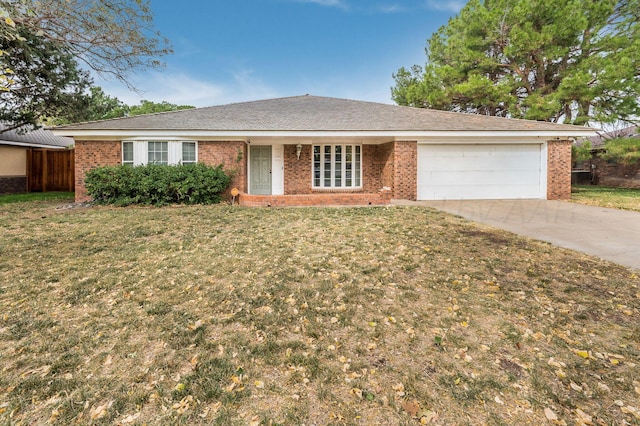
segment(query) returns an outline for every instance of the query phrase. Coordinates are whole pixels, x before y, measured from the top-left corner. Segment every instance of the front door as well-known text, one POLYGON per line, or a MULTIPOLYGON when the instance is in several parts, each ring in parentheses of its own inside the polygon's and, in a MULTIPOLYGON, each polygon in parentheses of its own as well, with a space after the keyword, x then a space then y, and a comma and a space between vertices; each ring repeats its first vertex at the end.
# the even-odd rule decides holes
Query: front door
POLYGON ((259 195, 270 195, 272 192, 271 185, 271 166, 272 162, 271 157, 271 146, 250 146, 250 194, 259 195))

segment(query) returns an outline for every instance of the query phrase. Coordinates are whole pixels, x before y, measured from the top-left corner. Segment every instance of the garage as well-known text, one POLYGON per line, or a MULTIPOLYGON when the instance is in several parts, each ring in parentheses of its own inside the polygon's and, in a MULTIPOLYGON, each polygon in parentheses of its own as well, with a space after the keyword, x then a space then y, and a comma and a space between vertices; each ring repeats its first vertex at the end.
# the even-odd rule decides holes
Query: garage
POLYGON ((545 198, 546 178, 543 172, 542 151, 542 144, 419 144, 417 148, 417 172, 417 196, 419 200, 430 200, 497 199, 545 198))

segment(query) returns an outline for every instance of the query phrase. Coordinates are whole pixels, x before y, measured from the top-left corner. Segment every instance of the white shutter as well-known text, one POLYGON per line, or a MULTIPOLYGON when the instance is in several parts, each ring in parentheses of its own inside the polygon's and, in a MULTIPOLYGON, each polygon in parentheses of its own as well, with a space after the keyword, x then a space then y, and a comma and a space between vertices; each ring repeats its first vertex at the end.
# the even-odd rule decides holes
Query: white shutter
POLYGON ((134 165, 146 165, 148 161, 148 153, 147 142, 133 142, 134 158, 134 165))

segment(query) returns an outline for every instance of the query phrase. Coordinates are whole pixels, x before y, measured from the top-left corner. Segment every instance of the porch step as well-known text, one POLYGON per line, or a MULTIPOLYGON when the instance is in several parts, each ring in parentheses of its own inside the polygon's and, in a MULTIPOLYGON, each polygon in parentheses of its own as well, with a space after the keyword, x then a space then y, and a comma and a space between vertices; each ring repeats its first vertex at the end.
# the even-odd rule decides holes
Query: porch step
POLYGON ((284 195, 253 195, 242 193, 239 196, 239 204, 243 206, 256 207, 282 207, 305 206, 355 206, 378 205, 386 205, 390 204, 391 198, 391 191, 384 190, 377 193, 318 193, 306 194, 284 195))

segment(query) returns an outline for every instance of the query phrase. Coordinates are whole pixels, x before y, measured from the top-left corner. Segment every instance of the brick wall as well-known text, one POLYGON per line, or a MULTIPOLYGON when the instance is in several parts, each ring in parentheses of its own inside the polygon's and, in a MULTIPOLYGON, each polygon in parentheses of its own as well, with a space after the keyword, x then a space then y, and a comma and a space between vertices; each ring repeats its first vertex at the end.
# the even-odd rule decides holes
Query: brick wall
POLYGON ((0 179, 0 194, 12 194, 23 193, 27 192, 27 176, 2 176, 0 179))
POLYGON ((394 160, 395 156, 394 154, 395 142, 389 142, 379 146, 380 156, 382 163, 381 174, 380 179, 382 187, 387 187, 392 189, 394 185, 394 160))
POLYGON ((603 186, 627 188, 640 188, 640 161, 633 164, 621 164, 607 161, 594 155, 590 162, 595 166, 595 183, 603 186))
POLYGON ((382 176, 383 178, 383 173, 390 151, 381 145, 363 145, 363 155, 362 159, 363 163, 363 192, 375 193, 384 187, 382 176))
POLYGON ((310 194, 312 191, 311 159, 312 145, 303 145, 299 160, 296 154, 296 144, 284 145, 284 194, 310 194))
POLYGON ((81 202, 91 200, 87 193, 84 184, 84 179, 87 172, 92 169, 99 166, 116 165, 121 164, 121 141, 81 141, 75 140, 75 198, 76 202, 81 202))
MULTIPOLYGON (((120 165, 122 157, 120 141, 75 141, 75 198, 77 202, 89 201, 84 184, 84 177, 89 170, 99 166, 120 165)), ((223 163, 225 171, 232 172, 234 176, 230 187, 236 187, 241 191, 246 191, 246 144, 241 141, 216 142, 208 141, 200 141, 198 145, 198 160, 213 167, 223 163)))
POLYGON ((397 141, 394 143, 393 174, 393 180, 392 195, 394 199, 416 200, 417 196, 417 141, 397 141))
POLYGON ((198 141, 198 161, 211 166, 216 166, 222 164, 225 171, 233 173, 233 178, 229 188, 237 187, 241 192, 248 192, 246 177, 247 175, 247 145, 242 141, 198 141))
POLYGON ((552 200, 558 200, 569 199, 571 195, 571 141, 567 140, 562 140, 558 141, 547 141, 548 150, 547 183, 547 199, 552 200))
POLYGON ((288 195, 301 194, 309 194, 321 192, 332 192, 337 193, 341 192, 356 193, 360 192, 369 193, 377 193, 383 186, 381 178, 383 169, 389 152, 377 145, 362 145, 362 181, 363 185, 362 189, 350 190, 352 189, 337 189, 333 190, 318 189, 314 190, 312 187, 312 145, 302 145, 300 159, 297 158, 296 151, 296 145, 284 145, 284 193, 288 195))

